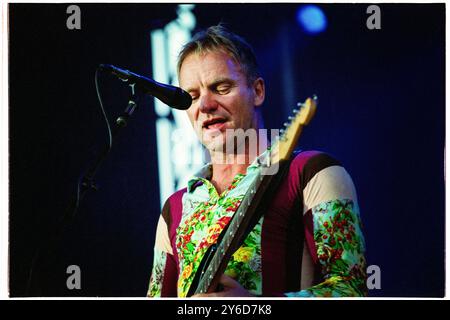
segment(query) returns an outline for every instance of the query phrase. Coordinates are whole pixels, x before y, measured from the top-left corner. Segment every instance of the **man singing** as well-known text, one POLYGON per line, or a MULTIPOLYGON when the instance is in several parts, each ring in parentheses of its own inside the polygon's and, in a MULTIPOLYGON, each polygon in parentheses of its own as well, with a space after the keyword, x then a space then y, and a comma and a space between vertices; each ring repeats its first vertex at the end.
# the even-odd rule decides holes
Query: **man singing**
MULTIPOLYGON (((149 297, 173 296, 186 297, 202 259, 210 246, 216 242, 222 230, 226 227, 261 168, 257 156, 267 152, 267 141, 258 141, 257 155, 250 151, 248 144, 227 149, 230 143, 228 132, 240 129, 244 131, 263 129, 261 109, 265 98, 264 80, 260 76, 253 50, 245 40, 219 25, 198 33, 183 47, 178 60, 179 85, 192 96, 192 104, 187 114, 198 137, 210 154, 211 162, 191 178, 185 188, 176 192, 166 201, 158 223, 152 272, 148 293, 149 297)), ((232 256, 215 292, 196 295, 208 297, 217 296, 239 297, 252 296, 321 297, 366 296, 366 273, 365 248, 355 188, 350 176, 339 162, 325 153, 314 151, 303 151, 296 154, 291 161, 286 175, 276 191, 268 196, 270 200, 259 221, 248 234, 240 247, 232 256)))

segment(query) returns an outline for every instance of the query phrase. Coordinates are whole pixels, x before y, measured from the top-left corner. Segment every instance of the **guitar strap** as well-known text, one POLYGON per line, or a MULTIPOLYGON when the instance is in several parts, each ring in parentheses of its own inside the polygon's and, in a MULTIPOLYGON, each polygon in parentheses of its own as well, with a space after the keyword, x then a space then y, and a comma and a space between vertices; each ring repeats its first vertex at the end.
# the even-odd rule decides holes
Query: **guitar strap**
POLYGON ((279 170, 276 175, 271 182, 266 191, 265 194, 271 195, 273 196, 263 197, 257 208, 247 229, 245 232, 243 239, 246 239, 249 234, 254 228, 261 218, 266 212, 268 208, 270 203, 274 199, 272 197, 276 195, 276 191, 279 187, 282 182, 285 178, 289 168, 291 162, 293 158, 292 156, 289 160, 284 162, 285 163, 280 163, 279 170))

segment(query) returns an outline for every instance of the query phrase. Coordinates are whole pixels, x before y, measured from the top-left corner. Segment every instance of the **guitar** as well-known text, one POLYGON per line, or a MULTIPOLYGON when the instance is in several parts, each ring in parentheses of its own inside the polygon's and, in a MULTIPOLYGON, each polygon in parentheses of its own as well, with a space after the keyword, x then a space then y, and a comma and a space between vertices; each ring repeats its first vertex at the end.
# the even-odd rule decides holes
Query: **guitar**
POLYGON ((294 110, 294 114, 288 118, 291 123, 285 123, 286 129, 280 131, 281 135, 273 145, 263 159, 259 159, 262 169, 244 196, 237 210, 226 228, 222 232, 216 244, 211 245, 204 257, 200 265, 188 292, 187 296, 202 293, 210 293, 216 291, 221 276, 225 270, 230 259, 234 252, 240 247, 248 233, 258 221, 265 206, 271 198, 269 195, 274 193, 287 170, 290 159, 304 126, 309 124, 315 113, 317 106, 317 96, 308 99, 303 103, 299 103, 300 110, 294 110))

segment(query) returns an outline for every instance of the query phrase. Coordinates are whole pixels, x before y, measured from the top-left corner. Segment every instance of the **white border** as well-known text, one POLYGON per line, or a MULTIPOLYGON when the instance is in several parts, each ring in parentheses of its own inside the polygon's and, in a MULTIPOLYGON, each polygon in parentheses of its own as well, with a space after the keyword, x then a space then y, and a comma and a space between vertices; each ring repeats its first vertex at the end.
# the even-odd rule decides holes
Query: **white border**
MULTIPOLYGON (((0 41, 2 49, 1 54, 1 85, 0 132, 0 299, 8 298, 9 294, 8 279, 8 271, 9 245, 8 247, 9 231, 8 227, 9 219, 9 162, 8 135, 9 129, 8 122, 9 118, 8 69, 8 30, 8 4, 3 2, 1 4, 1 32, 0 41)), ((10 3, 126 3, 124 0, 96 1, 45 1, 23 0, 17 0, 8 2, 10 3)), ((410 1, 406 2, 396 1, 368 1, 355 0, 351 1, 332 1, 331 3, 352 3, 358 4, 365 3, 375 4, 378 3, 446 3, 442 1, 410 1)), ((449 301, 450 291, 450 268, 449 257, 446 250, 445 263, 445 299, 449 301)), ((446 210, 445 221, 445 244, 446 248, 450 248, 450 239, 447 232, 449 229, 450 223, 447 217, 448 207, 448 201, 450 194, 449 188, 445 188, 446 199, 445 206, 446 210)), ((386 300, 415 300, 418 298, 352 298, 351 300, 359 299, 370 300, 377 300, 381 299, 386 300)), ((329 1, 320 0, 308 1, 300 1, 284 0, 285 3, 330 3, 329 1)), ((449 64, 446 60, 446 92, 450 92, 449 77, 449 64)), ((448 44, 450 28, 446 20, 446 52, 448 52, 448 44)), ((272 3, 275 1, 244 1, 247 3, 272 3)), ((243 1, 222 0, 221 3, 243 3, 243 1)), ((446 114, 445 116, 446 124, 449 122, 449 116, 447 108, 447 98, 446 100, 446 114)), ((446 126, 445 141, 449 141, 449 132, 446 126)), ((446 17, 450 17, 450 10, 448 5, 446 5, 446 17)), ((98 298, 69 298, 75 300, 89 300, 98 298)), ((445 159, 449 159, 448 148, 444 150, 445 159)), ((122 300, 142 300, 139 298, 119 298, 122 300)), ((419 300, 441 300, 434 298, 419 298, 419 300)), ((158 1, 156 2, 175 3, 181 3, 178 1, 158 1)), ((135 0, 133 3, 150 3, 152 2, 135 0)), ((202 1, 189 1, 192 3, 206 3, 202 1)), ((52 298, 59 300, 68 300, 65 298, 52 298)), ((237 300, 240 298, 224 299, 225 300, 237 300)), ((47 300, 42 298, 35 299, 29 298, 35 300, 47 300)), ((447 172, 447 166, 445 162, 445 172, 447 172)), ((341 300, 350 300, 345 298, 338 298, 341 300)), ((267 300, 259 298, 258 301, 262 301, 267 300)), ((101 298, 107 300, 115 298, 101 298)), ((275 298, 271 300, 279 300, 275 298)))
MULTIPOLYGON (((448 60, 449 44, 449 36, 450 28, 447 19, 450 15, 450 7, 446 2, 446 31, 445 60, 446 67, 445 74, 446 83, 445 92, 445 148, 444 155, 445 157, 444 170, 443 174, 445 178, 448 171, 446 159, 449 159, 448 148, 446 145, 446 141, 450 141, 449 136, 449 131, 447 125, 449 122, 449 113, 447 107, 448 103, 448 99, 447 95, 450 91, 449 79, 449 73, 450 69, 448 60)), ((450 238, 448 233, 450 225, 448 214, 448 202, 450 198, 450 194, 449 190, 446 185, 446 179, 445 181, 445 240, 445 298, 450 300, 450 263, 448 251, 448 248, 450 248, 450 238)))
POLYGON ((8 91, 8 28, 8 18, 7 3, 1 3, 1 30, 0 41, 2 49, 0 57, 1 57, 0 67, 1 75, 1 86, 0 131, 0 198, 0 286, 0 298, 4 298, 9 296, 8 276, 9 256, 9 247, 8 243, 9 235, 9 167, 8 132, 9 107, 8 100, 9 96, 8 91))
POLYGON ((242 4, 247 3, 266 3, 270 4, 295 3, 312 3, 335 4, 359 4, 363 3, 374 4, 403 4, 422 3, 427 4, 447 2, 442 0, 441 1, 425 0, 419 1, 415 0, 411 1, 395 1, 383 0, 379 1, 359 0, 346 1, 344 0, 336 0, 332 1, 326 0, 316 0, 312 1, 298 0, 285 0, 278 2, 275 0, 248 0, 244 1, 234 0, 229 0, 213 1, 209 0, 203 1, 199 0, 193 1, 173 1, 165 0, 155 1, 135 0, 128 2, 121 0, 101 0, 97 1, 91 0, 77 0, 73 1, 63 0, 51 0, 53 1, 46 0, 42 1, 30 0, 12 0, 7 3, 63 3, 71 4, 76 3, 119 3, 123 4, 144 3, 177 3, 181 4, 186 3, 196 3, 200 4, 215 3, 238 3, 242 4))

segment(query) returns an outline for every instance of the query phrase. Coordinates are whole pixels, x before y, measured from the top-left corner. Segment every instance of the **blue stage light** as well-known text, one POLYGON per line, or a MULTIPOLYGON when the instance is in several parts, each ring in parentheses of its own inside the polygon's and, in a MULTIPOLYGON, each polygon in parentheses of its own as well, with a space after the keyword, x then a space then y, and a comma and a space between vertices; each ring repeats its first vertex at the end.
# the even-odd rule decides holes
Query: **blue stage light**
POLYGON ((297 18, 298 22, 307 33, 314 34, 319 33, 325 30, 327 26, 327 20, 325 15, 322 10, 318 7, 314 5, 306 5, 300 7, 297 12, 297 18))

